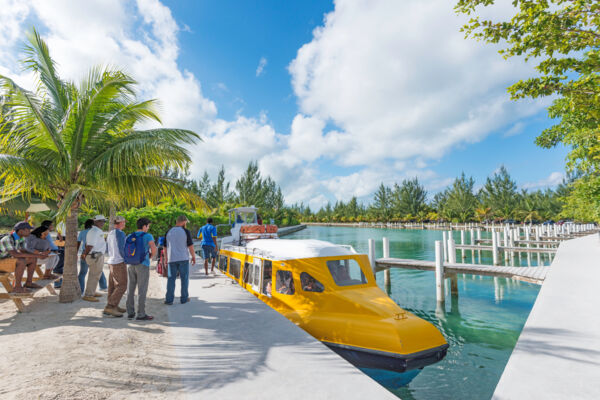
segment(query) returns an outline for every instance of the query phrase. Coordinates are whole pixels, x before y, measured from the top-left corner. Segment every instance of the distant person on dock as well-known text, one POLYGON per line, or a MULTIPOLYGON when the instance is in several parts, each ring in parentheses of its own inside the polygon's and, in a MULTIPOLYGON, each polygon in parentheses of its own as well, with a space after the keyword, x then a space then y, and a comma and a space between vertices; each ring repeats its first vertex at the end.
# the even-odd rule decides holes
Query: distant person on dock
POLYGON ((128 315, 128 319, 132 319, 136 316, 135 309, 135 291, 137 286, 138 294, 138 308, 136 320, 151 320, 155 317, 146 314, 145 309, 146 298, 149 282, 150 272, 149 274, 150 259, 156 255, 157 251, 153 236, 148 232, 151 222, 148 218, 141 218, 136 221, 137 231, 127 236, 125 247, 125 261, 128 265, 128 293, 126 307, 128 315))
POLYGON ((202 247, 204 262, 204 266, 206 275, 208 275, 208 263, 210 259, 212 261, 211 268, 211 272, 214 273, 214 269, 218 250, 217 239, 217 230, 213 223, 213 219, 209 217, 206 224, 200 229, 199 235, 202 239, 201 243, 202 247))
POLYGON ((108 291, 107 296, 107 304, 103 313, 106 315, 111 315, 115 317, 121 317, 126 310, 120 307, 119 304, 123 296, 127 289, 127 266, 124 260, 124 251, 126 236, 123 230, 126 224, 125 218, 121 216, 117 216, 113 221, 114 225, 114 229, 110 231, 107 237, 108 256, 107 261, 110 270, 108 291))
POLYGON ((181 295, 180 300, 182 305, 189 302, 189 295, 188 291, 189 283, 189 262, 191 258, 192 264, 196 264, 196 256, 194 250, 192 236, 186 225, 189 221, 185 215, 181 215, 177 218, 175 227, 170 228, 166 234, 164 247, 165 246, 167 250, 165 254, 165 262, 168 266, 168 276, 165 304, 172 305, 174 300, 174 295, 177 275, 179 274, 181 282, 181 295))

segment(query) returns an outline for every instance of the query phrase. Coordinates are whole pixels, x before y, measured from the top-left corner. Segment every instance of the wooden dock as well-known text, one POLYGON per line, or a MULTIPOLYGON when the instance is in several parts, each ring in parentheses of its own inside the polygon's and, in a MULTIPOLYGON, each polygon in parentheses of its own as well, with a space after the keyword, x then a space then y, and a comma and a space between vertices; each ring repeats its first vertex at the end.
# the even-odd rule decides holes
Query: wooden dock
MULTIPOLYGON (((512 278, 538 284, 543 282, 550 268, 546 266, 526 267, 510 267, 455 263, 444 263, 444 270, 446 275, 457 274, 468 274, 512 278)), ((391 258, 380 258, 376 260, 376 266, 377 270, 384 270, 390 268, 399 268, 431 271, 435 271, 435 261, 418 260, 391 258)))
MULTIPOLYGON (((555 248, 538 248, 516 247, 508 247, 498 246, 498 251, 505 251, 527 253, 556 253, 557 249, 555 248)), ((454 249, 461 250, 482 250, 493 251, 493 246, 477 245, 464 245, 456 244, 454 249)))

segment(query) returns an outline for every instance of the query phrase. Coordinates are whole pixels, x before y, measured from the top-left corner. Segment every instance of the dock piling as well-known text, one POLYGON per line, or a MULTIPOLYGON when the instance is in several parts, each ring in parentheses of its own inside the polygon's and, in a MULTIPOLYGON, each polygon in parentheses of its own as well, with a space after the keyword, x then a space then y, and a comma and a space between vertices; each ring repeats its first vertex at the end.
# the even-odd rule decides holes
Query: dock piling
POLYGON ((375 259, 376 261, 375 244, 374 239, 368 239, 368 250, 369 260, 374 274, 375 276, 376 270, 376 264, 375 259))
POLYGON ((436 290, 436 298, 438 305, 443 304, 445 300, 444 275, 444 263, 443 258, 442 243, 439 241, 435 241, 435 253, 436 257, 435 268, 436 290))
MULTIPOLYGON (((391 276, 390 269, 388 268, 384 270, 384 286, 388 295, 391 294, 391 276)), ((389 238, 385 237, 383 239, 383 257, 386 258, 390 258, 389 238)))

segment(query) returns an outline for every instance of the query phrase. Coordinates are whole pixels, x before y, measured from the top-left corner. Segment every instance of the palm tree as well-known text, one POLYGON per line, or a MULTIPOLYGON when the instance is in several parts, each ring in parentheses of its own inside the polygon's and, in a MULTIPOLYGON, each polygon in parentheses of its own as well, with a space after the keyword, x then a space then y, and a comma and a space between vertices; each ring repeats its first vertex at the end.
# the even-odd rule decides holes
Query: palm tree
POLYGON ((163 176, 164 169, 183 170, 190 163, 190 155, 182 145, 193 143, 200 138, 196 133, 186 130, 165 128, 142 130, 136 128, 140 122, 160 120, 156 112, 156 100, 137 102, 134 89, 136 82, 126 74, 116 69, 98 67, 90 69, 85 79, 78 84, 60 79, 46 44, 33 29, 28 35, 27 56, 23 61, 25 67, 36 74, 37 84, 35 92, 25 90, 7 77, 0 75, 0 95, 7 99, 0 131, 0 177, 5 181, 0 193, 3 198, 36 193, 44 199, 56 200, 58 204, 57 219, 66 221, 66 238, 64 280, 60 295, 60 302, 71 302, 80 296, 80 289, 76 278, 77 270, 76 242, 78 214, 81 206, 104 207, 108 204, 137 203, 168 196, 194 198, 179 181, 163 176))

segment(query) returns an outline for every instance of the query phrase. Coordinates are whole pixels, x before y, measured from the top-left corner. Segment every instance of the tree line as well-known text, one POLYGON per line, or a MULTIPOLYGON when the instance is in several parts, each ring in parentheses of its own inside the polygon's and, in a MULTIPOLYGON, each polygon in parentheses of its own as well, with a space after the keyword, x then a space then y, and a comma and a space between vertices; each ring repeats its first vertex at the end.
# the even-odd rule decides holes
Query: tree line
POLYGON ((266 223, 271 219, 278 225, 286 226, 299 223, 297 211, 285 205, 285 199, 279 185, 269 176, 264 177, 260 172, 257 161, 251 161, 246 169, 233 185, 227 180, 225 167, 221 166, 215 180, 211 180, 206 170, 200 179, 191 178, 189 171, 181 172, 165 172, 168 176, 182 181, 185 188, 205 201, 209 214, 226 217, 229 209, 241 206, 254 206, 259 209, 259 213, 266 223))
POLYGON ((373 202, 369 204, 359 203, 356 197, 352 197, 348 202, 338 201, 334 204, 329 203, 315 212, 302 204, 292 207, 300 214, 303 221, 310 222, 361 222, 365 221, 398 222, 402 221, 409 222, 445 221, 458 222, 481 221, 500 221, 513 220, 527 222, 537 222, 572 217, 564 209, 564 201, 570 194, 569 182, 565 181, 556 188, 536 191, 519 190, 516 183, 503 165, 499 170, 492 175, 479 190, 475 190, 475 180, 463 173, 446 189, 429 198, 427 191, 417 178, 403 180, 400 184, 396 183, 390 187, 381 183, 374 195, 373 202))

